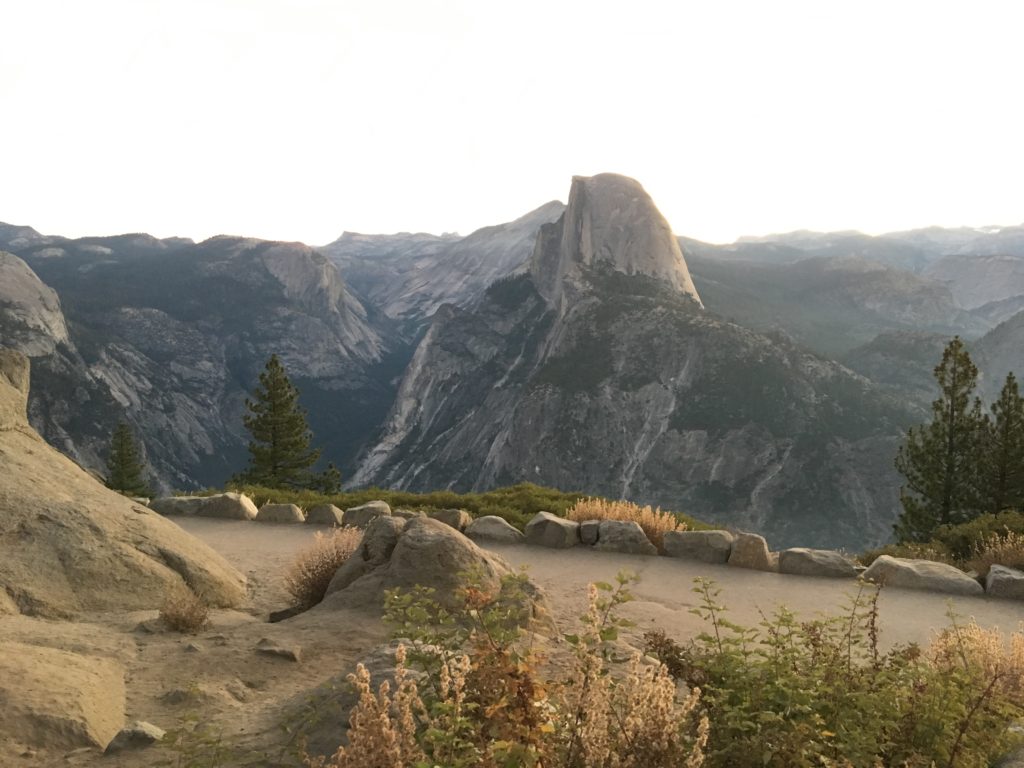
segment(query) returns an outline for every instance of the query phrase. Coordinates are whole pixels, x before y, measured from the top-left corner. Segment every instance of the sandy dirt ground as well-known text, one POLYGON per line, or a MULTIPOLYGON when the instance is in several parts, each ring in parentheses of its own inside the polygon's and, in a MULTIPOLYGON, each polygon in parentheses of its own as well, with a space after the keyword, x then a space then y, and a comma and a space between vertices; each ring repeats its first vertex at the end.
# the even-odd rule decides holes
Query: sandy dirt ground
MULTIPOLYGON (((170 730, 195 717, 215 737, 237 745, 237 754, 267 754, 257 765, 278 765, 273 752, 288 740, 278 727, 286 702, 297 701, 318 684, 347 669, 362 652, 387 638, 380 620, 363 613, 317 610, 285 623, 267 624, 267 613, 289 605, 281 574, 296 554, 311 543, 317 527, 171 517, 186 530, 207 542, 249 578, 250 595, 242 610, 214 612, 212 627, 192 637, 161 630, 155 611, 87 616, 76 622, 56 622, 20 617, 0 619, 0 639, 66 649, 118 660, 126 669, 127 700, 126 721, 145 720, 170 730), (299 663, 257 653, 255 647, 263 637, 300 650, 299 663)), ((613 580, 617 572, 628 569, 639 578, 631 588, 635 598, 622 612, 637 623, 634 635, 658 626, 681 641, 703 630, 703 622, 688 611, 698 600, 691 590, 696 577, 713 579, 733 621, 752 626, 782 603, 805 618, 840 609, 857 588, 853 582, 772 574, 666 558, 617 555, 577 549, 558 551, 519 546, 490 547, 514 566, 522 566, 545 591, 559 625, 567 629, 584 609, 588 583, 613 580)), ((946 615, 951 608, 962 617, 1013 631, 1024 619, 1024 603, 950 596, 887 588, 880 599, 883 644, 927 641, 948 622, 946 615)), ((97 750, 64 751, 29 749, 17 744, 0 744, 0 766, 175 766, 179 755, 162 747, 105 758, 97 750)), ((231 757, 224 765, 241 764, 231 757)))

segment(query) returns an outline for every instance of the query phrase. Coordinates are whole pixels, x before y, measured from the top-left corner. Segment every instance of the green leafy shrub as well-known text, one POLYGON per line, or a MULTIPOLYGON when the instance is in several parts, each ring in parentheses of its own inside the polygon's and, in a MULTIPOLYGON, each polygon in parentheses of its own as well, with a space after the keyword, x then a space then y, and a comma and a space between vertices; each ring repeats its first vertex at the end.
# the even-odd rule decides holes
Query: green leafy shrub
POLYGON ((883 653, 879 646, 878 589, 862 585, 843 614, 803 622, 783 607, 751 629, 728 622, 712 581, 697 579, 694 591, 700 596, 700 606, 692 611, 703 618, 710 628, 685 647, 658 633, 647 633, 646 648, 686 683, 701 686, 712 727, 707 748, 707 765, 734 768, 806 766, 891 766, 980 768, 1003 756, 1021 740, 1007 728, 1024 713, 1024 634, 1016 633, 1008 641, 996 630, 984 630, 972 622, 963 626, 951 615, 951 625, 924 651, 915 645, 899 646, 883 653))
POLYGON ((933 535, 933 541, 945 545, 955 558, 964 561, 974 556, 978 548, 996 536, 1004 537, 1010 532, 1024 535, 1024 513, 1013 511, 1006 511, 996 514, 983 514, 972 520, 961 524, 940 526, 933 535))

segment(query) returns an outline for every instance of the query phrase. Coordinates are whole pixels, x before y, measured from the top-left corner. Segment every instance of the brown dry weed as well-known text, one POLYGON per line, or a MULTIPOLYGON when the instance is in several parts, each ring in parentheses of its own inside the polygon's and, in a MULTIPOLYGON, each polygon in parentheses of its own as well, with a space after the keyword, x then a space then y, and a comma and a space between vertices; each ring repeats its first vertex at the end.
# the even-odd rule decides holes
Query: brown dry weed
POLYGON ((298 606, 304 609, 312 607, 322 601, 332 578, 337 570, 358 548, 362 539, 362 532, 356 528, 346 527, 335 529, 327 533, 317 532, 314 544, 299 554, 289 567, 285 575, 285 584, 288 591, 295 599, 298 606))
POLYGON ((636 522, 659 551, 663 552, 663 537, 666 532, 686 530, 687 526, 672 513, 648 505, 643 506, 627 501, 610 501, 598 498, 587 498, 579 501, 566 512, 567 519, 581 522, 587 520, 619 520, 636 522))

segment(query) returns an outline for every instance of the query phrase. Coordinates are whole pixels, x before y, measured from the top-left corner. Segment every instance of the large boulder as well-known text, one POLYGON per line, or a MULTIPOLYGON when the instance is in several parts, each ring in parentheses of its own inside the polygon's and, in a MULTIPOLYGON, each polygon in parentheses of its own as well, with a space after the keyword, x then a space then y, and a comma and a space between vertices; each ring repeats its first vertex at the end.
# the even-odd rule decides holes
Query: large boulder
MULTIPOLYGON (((419 585, 433 588, 436 601, 449 607, 458 606, 460 591, 471 583, 488 594, 501 594, 504 577, 515 574, 510 565, 503 559, 482 549, 461 533, 439 521, 425 517, 407 520, 387 560, 377 565, 365 560, 360 576, 342 586, 342 573, 348 565, 341 568, 329 588, 327 597, 315 610, 329 610, 333 608, 379 609, 383 604, 384 591, 394 589, 409 590, 419 585)), ((536 617, 545 612, 539 609, 542 599, 539 589, 530 583, 527 594, 533 602, 532 613, 536 617)))
POLYGON ((226 492, 209 496, 175 496, 153 499, 148 506, 159 514, 172 516, 176 515, 205 517, 219 519, 252 520, 258 515, 258 509, 248 496, 235 492, 226 492))
POLYGON ((734 539, 728 561, 728 565, 764 571, 775 571, 777 566, 764 537, 750 533, 738 533, 734 539))
POLYGON ((494 515, 487 515, 474 520, 465 528, 465 535, 475 541, 493 541, 505 543, 522 543, 525 538, 523 534, 504 519, 494 515))
POLYGON ((256 517, 256 522, 281 523, 301 523, 305 522, 305 516, 301 508, 294 504, 276 504, 266 503, 260 508, 256 517))
POLYGON ((461 509, 444 509, 442 510, 434 510, 428 513, 429 517, 440 521, 452 527, 461 532, 465 532, 466 528, 473 522, 473 516, 468 512, 461 509))
POLYGON ((113 660, 17 643, 2 643, 0 647, 0 737, 39 748, 66 750, 87 747, 104 749, 123 726, 125 712, 124 670, 113 660))
POLYGON ((343 511, 332 504, 322 504, 315 506, 308 510, 306 517, 306 524, 321 525, 343 526, 343 511))
POLYGON ((599 539, 600 528, 601 520, 594 519, 580 522, 579 533, 581 543, 587 545, 593 545, 597 543, 599 539))
POLYGON ((365 528, 373 518, 384 516, 391 516, 391 509, 389 504, 381 500, 375 500, 362 505, 346 509, 343 516, 343 525, 361 528, 365 528))
POLYGON ((544 511, 539 511, 528 523, 525 530, 525 537, 528 544, 554 548, 567 548, 575 546, 580 543, 578 522, 565 519, 544 511))
POLYGON ((734 540, 734 536, 727 531, 719 530, 711 531, 672 531, 664 533, 663 544, 666 555, 709 563, 723 564, 728 562, 731 553, 734 540))
POLYGON ((128 750, 137 750, 146 748, 161 741, 166 734, 165 730, 145 721, 135 721, 120 730, 111 742, 106 746, 105 753, 109 755, 128 750))
POLYGON ((85 611, 122 611, 159 608, 169 590, 185 583, 217 606, 237 605, 245 596, 244 578, 213 550, 155 512, 108 489, 46 443, 28 424, 24 410, 27 393, 28 362, 21 354, 0 349, 0 521, 0 530, 14 534, 0 536, 0 594, 7 593, 20 612, 50 617, 64 617, 85 611))
POLYGON ((863 574, 863 579, 891 587, 898 587, 927 590, 962 595, 979 595, 983 593, 981 585, 974 579, 950 565, 933 561, 905 559, 882 555, 876 559, 863 574))
POLYGON ((597 550, 630 554, 657 555, 657 549, 650 541, 638 523, 634 521, 602 520, 599 526, 598 541, 593 547, 597 550))
POLYGON ((325 594, 330 594, 344 589, 357 580, 388 561, 398 541, 399 535, 406 525, 406 519, 390 516, 382 516, 372 520, 368 525, 358 548, 338 569, 329 584, 325 594))
POLYGON ((778 564, 780 573, 809 576, 845 578, 856 578, 858 570, 855 564, 838 552, 831 550, 825 550, 801 548, 792 548, 780 552, 778 564))
POLYGON ((986 576, 985 591, 989 596, 1019 600, 1024 599, 1024 572, 1016 569, 1000 565, 991 565, 986 576))

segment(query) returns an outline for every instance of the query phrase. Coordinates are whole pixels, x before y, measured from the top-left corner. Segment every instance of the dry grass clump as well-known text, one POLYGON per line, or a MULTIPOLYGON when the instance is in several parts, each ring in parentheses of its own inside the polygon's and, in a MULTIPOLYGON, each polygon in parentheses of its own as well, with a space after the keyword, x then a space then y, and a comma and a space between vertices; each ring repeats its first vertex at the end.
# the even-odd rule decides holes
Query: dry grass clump
POLYGON ((1008 530, 1005 534, 992 534, 980 544, 976 546, 974 556, 967 561, 967 567, 974 570, 981 576, 986 576, 991 566, 996 564, 1018 569, 1024 569, 1024 535, 1008 530))
POLYGON ((185 585, 179 585, 167 591, 164 602, 159 611, 159 618, 172 630, 184 633, 195 633, 205 628, 209 622, 209 607, 205 600, 185 585))
POLYGON ((288 591, 295 599, 298 607, 305 609, 313 607, 323 600, 330 582, 338 568, 356 551, 362 539, 362 531, 352 527, 332 529, 329 533, 317 532, 314 544, 299 554, 289 567, 285 575, 285 584, 288 591))
POLYGON ((693 688, 679 695, 676 683, 662 666, 646 664, 637 653, 622 674, 613 674, 607 644, 625 622, 615 617, 615 609, 629 598, 624 578, 617 589, 605 584, 592 586, 582 634, 569 636, 575 661, 565 682, 540 680, 539 658, 531 650, 521 651, 522 630, 507 626, 507 607, 474 586, 464 592, 465 605, 435 632, 422 623, 440 609, 420 592, 389 597, 394 618, 412 622, 402 626, 415 634, 410 648, 398 646, 394 683, 384 682, 374 692, 368 672, 361 664, 348 679, 360 696, 351 712, 347 743, 329 758, 304 757, 309 768, 396 768, 407 766, 443 766, 450 768, 699 768, 703 764, 710 725, 701 710, 701 690, 693 688), (423 676, 409 674, 410 662, 423 676))
POLYGON ((643 506, 627 501, 610 501, 598 498, 584 498, 567 510, 566 518, 581 522, 587 520, 616 520, 636 522, 659 551, 663 551, 663 537, 666 532, 686 530, 688 526, 672 513, 648 505, 643 506))

